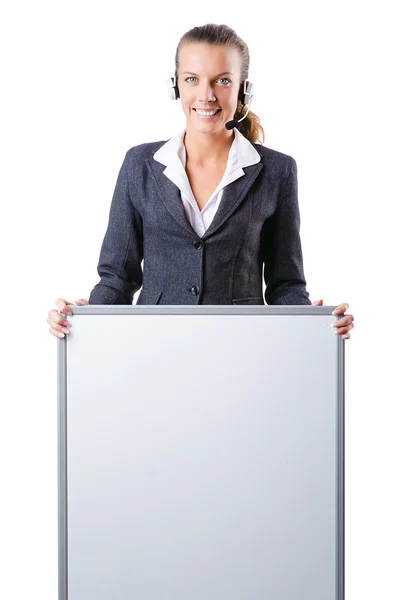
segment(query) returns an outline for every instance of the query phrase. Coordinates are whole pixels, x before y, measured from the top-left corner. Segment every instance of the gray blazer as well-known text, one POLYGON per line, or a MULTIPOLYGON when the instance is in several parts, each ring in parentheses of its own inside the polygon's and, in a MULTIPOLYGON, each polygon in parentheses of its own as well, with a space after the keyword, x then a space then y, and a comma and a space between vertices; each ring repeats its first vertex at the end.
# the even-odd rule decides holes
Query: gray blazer
POLYGON ((178 187, 163 174, 166 167, 153 159, 153 155, 166 141, 136 145, 127 152, 119 173, 110 208, 109 219, 100 254, 98 268, 100 280, 90 292, 89 304, 132 304, 134 294, 142 287, 137 304, 191 305, 196 304, 224 305, 231 304, 259 305, 266 304, 296 305, 311 304, 305 282, 300 234, 300 217, 297 192, 297 165, 292 157, 258 144, 253 144, 261 156, 261 162, 244 168, 245 175, 226 186, 218 209, 212 222, 203 236, 199 237, 190 224, 185 214, 178 187))

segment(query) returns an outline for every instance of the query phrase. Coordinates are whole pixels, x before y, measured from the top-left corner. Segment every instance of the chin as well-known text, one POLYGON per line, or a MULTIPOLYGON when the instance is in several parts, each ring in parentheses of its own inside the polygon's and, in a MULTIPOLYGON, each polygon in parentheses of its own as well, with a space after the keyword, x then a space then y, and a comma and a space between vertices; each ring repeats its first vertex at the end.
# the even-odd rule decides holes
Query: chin
POLYGON ((215 123, 199 123, 190 121, 189 124, 190 127, 195 130, 202 133, 213 133, 225 130, 225 123, 221 122, 215 123))

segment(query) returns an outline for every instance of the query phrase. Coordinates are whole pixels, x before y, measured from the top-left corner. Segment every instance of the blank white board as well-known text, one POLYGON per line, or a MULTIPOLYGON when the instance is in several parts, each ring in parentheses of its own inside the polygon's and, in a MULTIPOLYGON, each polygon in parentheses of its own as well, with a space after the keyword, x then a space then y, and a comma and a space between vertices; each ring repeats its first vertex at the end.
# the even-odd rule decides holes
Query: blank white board
POLYGON ((72 306, 70 335, 58 340, 59 510, 59 600, 257 600, 344 600, 344 341, 334 334, 332 307, 290 306, 134 306, 72 306))

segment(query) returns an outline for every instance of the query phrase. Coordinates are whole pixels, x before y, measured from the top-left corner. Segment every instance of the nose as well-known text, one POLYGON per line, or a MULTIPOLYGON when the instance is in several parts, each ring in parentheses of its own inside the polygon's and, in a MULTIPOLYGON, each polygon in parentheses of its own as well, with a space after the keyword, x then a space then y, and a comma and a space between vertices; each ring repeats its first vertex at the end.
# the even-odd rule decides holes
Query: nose
POLYGON ((215 95, 210 84, 205 82, 203 82, 200 87, 198 91, 198 99, 200 102, 204 102, 215 101, 216 99, 215 95))

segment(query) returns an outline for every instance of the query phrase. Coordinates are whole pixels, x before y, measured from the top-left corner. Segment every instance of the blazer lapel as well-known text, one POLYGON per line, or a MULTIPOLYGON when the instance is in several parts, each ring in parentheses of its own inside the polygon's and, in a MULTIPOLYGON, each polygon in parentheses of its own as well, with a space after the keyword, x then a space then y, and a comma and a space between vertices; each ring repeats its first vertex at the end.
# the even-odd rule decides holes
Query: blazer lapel
POLYGON ((243 168, 245 175, 227 185, 223 190, 223 194, 217 211, 212 222, 202 237, 204 239, 212 234, 223 225, 226 220, 232 215, 244 199, 263 167, 263 165, 260 161, 259 163, 252 165, 243 168))
MULTIPOLYGON (((222 197, 217 211, 212 222, 202 238, 204 239, 215 232, 231 215, 238 207, 244 199, 263 167, 263 164, 260 162, 243 168, 245 175, 229 184, 224 188, 222 197)), ((190 233, 197 237, 197 234, 187 219, 182 202, 179 188, 164 174, 165 166, 154 159, 147 159, 152 174, 155 187, 156 187, 160 197, 167 209, 179 224, 181 226, 190 233)))
POLYGON ((197 237, 197 234, 190 224, 186 216, 181 197, 180 190, 168 177, 164 175, 165 165, 164 165, 153 159, 147 159, 153 177, 154 183, 161 199, 170 213, 181 226, 190 233, 197 237))

